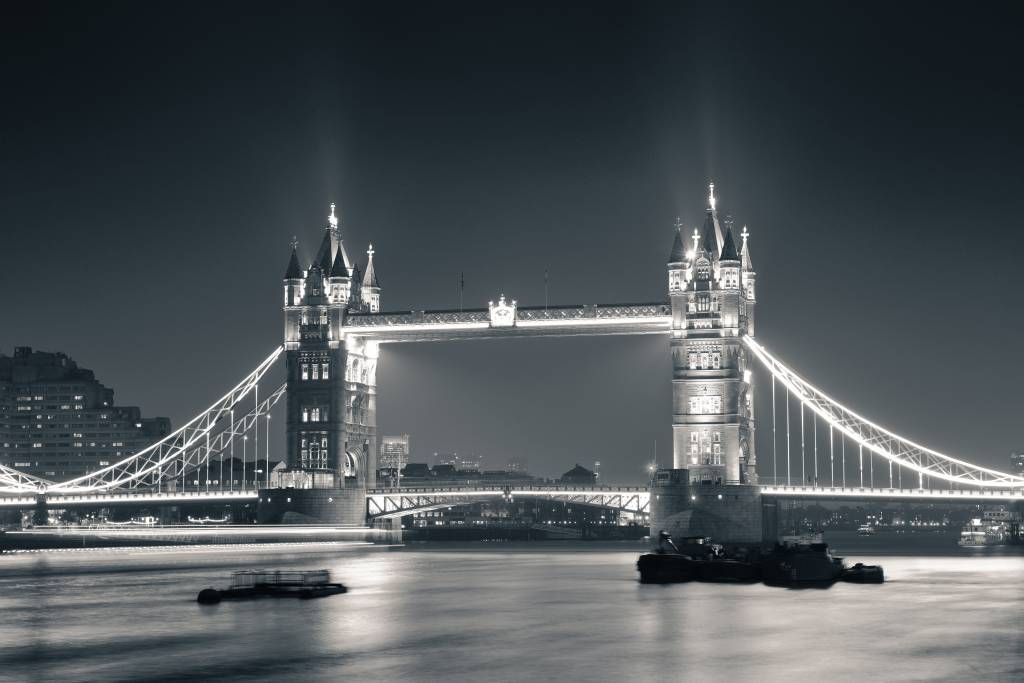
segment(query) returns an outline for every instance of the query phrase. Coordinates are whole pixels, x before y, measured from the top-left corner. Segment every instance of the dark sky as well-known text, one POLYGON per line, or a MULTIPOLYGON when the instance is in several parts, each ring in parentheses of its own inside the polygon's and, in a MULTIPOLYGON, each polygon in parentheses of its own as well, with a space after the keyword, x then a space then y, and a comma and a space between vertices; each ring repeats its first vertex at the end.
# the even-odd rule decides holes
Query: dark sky
MULTIPOLYGON (((222 393, 281 341, 281 282, 292 234, 310 256, 331 201, 339 202, 348 249, 358 253, 373 240, 386 310, 456 306, 458 273, 464 270, 466 306, 479 306, 503 291, 526 305, 543 304, 543 272, 549 268, 552 304, 663 300, 674 216, 691 227, 701 221, 708 179, 717 182, 721 210, 750 226, 752 255, 759 274, 758 335, 763 343, 835 397, 897 431, 951 454, 1005 469, 1008 451, 1024 447, 1020 353, 1024 278, 1020 266, 1024 144, 1019 9, 995 4, 940 11, 932 4, 854 3, 621 3, 613 5, 370 2, 342 6, 305 2, 274 5, 211 3, 25 3, 5 6, 0 24, 0 283, 0 351, 20 345, 67 352, 116 390, 118 400, 182 422, 222 393)), ((608 480, 639 480, 656 438, 662 463, 669 457, 671 407, 667 342, 661 337, 458 343, 385 347, 379 376, 381 433, 410 432, 415 460, 437 450, 482 453, 492 467, 518 455, 543 475, 599 459, 608 480)))

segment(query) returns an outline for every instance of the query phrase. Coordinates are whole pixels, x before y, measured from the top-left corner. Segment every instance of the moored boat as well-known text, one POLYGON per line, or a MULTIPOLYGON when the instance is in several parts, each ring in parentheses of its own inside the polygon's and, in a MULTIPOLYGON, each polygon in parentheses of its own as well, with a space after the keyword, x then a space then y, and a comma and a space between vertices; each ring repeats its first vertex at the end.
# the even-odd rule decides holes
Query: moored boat
POLYGON ((766 584, 794 586, 829 586, 841 577, 844 568, 842 558, 832 556, 826 543, 817 538, 796 538, 784 539, 762 562, 762 577, 766 584))
POLYGON ((685 582, 700 579, 700 566, 719 551, 706 537, 684 537, 678 547, 667 532, 661 531, 659 535, 659 545, 655 551, 641 555, 637 562, 641 583, 670 583, 685 582))

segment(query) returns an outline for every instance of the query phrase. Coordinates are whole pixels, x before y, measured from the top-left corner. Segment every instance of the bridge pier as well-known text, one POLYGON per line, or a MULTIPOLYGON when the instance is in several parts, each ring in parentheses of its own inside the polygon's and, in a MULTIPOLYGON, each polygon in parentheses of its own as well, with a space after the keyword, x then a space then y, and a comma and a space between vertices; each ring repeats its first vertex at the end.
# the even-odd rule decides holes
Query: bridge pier
POLYGON ((366 489, 361 487, 349 488, 310 488, 306 489, 282 488, 260 489, 258 493, 257 520, 259 524, 331 524, 346 526, 362 527, 366 525, 366 489))
POLYGON ((49 523, 49 508, 45 495, 39 495, 36 500, 33 515, 33 526, 47 526, 49 523))
POLYGON ((690 482, 688 471, 684 469, 658 470, 651 492, 651 536, 663 530, 676 537, 695 536, 709 536, 716 542, 729 544, 759 545, 765 542, 774 542, 777 531, 777 517, 773 508, 766 519, 759 487, 752 485, 727 485, 690 482))

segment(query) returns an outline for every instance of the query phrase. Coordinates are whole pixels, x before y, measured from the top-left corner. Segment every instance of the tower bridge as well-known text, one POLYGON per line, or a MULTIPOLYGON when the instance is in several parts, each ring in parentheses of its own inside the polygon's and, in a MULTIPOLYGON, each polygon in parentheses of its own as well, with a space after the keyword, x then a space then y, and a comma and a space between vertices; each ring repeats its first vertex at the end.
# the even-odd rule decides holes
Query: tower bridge
POLYGON ((62 482, 46 481, 0 463, 0 507, 27 507, 42 500, 55 507, 248 501, 257 504, 261 521, 274 522, 291 515, 306 520, 357 525, 428 509, 490 499, 540 496, 652 515, 653 525, 744 540, 760 535, 765 510, 782 498, 963 501, 1018 501, 1024 499, 1024 478, 979 466, 914 443, 846 408, 770 353, 755 335, 756 282, 747 227, 738 234, 719 218, 712 184, 702 227, 687 235, 677 219, 667 269, 667 300, 645 303, 525 307, 502 293, 484 307, 461 310, 384 311, 372 244, 362 266, 350 258, 333 204, 315 257, 303 268, 294 243, 283 280, 284 340, 251 373, 181 428, 139 452, 86 475, 62 482), (640 334, 666 335, 672 364, 673 467, 656 472, 651 487, 512 486, 381 489, 375 482, 377 445, 376 378, 381 344, 503 338, 640 334), (270 420, 275 407, 284 412, 285 442, 272 472, 270 420), (761 376, 771 397, 770 449, 765 449, 770 416, 755 418, 755 387, 761 376), (285 383, 265 387, 267 372, 281 361, 285 367, 285 383))

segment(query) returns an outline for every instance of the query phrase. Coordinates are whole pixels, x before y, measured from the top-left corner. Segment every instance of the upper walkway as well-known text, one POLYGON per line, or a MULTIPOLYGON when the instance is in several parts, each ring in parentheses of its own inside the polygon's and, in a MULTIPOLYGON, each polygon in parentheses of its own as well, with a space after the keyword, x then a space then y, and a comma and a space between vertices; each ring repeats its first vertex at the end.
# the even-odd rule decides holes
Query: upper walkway
POLYGON ((476 338, 502 338, 507 337, 620 335, 669 333, 671 328, 671 307, 668 303, 606 304, 518 308, 513 304, 500 303, 488 309, 417 311, 350 314, 345 319, 343 332, 370 340, 387 343, 394 342, 439 341, 476 338))

